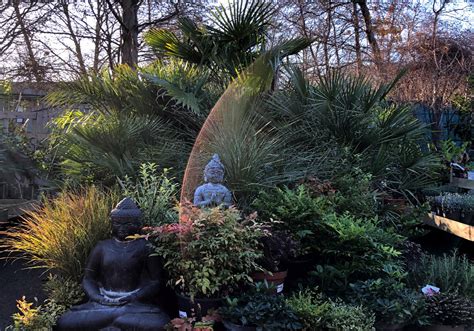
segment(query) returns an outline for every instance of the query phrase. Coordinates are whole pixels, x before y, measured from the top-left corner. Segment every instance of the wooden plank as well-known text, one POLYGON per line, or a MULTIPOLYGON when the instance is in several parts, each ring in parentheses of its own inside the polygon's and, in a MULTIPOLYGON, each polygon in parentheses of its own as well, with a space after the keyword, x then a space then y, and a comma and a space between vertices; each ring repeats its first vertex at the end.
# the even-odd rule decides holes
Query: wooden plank
POLYGON ((451 179, 451 185, 461 188, 468 189, 474 189, 474 180, 470 180, 465 178, 461 178, 453 177, 451 179))
POLYGON ((470 241, 474 241, 474 226, 473 226, 443 217, 437 215, 433 213, 429 213, 425 219, 424 218, 424 223, 439 229, 450 233, 462 238, 470 241))

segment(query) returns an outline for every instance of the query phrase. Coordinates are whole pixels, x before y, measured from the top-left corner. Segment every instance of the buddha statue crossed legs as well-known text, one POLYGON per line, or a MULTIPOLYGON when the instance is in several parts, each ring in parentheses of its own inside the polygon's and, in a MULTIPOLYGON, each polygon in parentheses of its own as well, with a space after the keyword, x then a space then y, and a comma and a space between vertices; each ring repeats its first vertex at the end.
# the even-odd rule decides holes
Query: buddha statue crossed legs
POLYGON ((130 198, 125 198, 112 210, 111 215, 113 238, 99 242, 90 255, 85 271, 83 282, 83 287, 89 299, 87 303, 73 307, 58 320, 58 330, 161 330, 169 321, 169 317, 158 307, 147 302, 155 297, 159 291, 161 270, 159 258, 150 256, 151 252, 145 239, 127 240, 128 236, 138 233, 141 225, 141 212, 130 198))

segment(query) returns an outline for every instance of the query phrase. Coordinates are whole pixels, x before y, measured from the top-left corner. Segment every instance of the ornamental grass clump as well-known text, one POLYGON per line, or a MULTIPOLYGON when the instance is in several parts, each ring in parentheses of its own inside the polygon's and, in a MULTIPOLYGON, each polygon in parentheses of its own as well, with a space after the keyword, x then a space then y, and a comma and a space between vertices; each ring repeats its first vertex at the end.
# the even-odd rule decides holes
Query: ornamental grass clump
POLYGON ((109 214, 114 205, 118 200, 118 195, 113 191, 102 191, 92 185, 76 192, 64 192, 52 199, 44 199, 42 206, 24 217, 19 225, 5 232, 5 237, 2 241, 1 246, 11 253, 13 257, 24 258, 31 268, 45 268, 58 273, 64 277, 79 281, 82 277, 85 263, 90 251, 98 241, 108 238, 111 232, 109 214))
POLYGON ((242 221, 239 211, 232 207, 227 209, 215 208, 202 210, 188 203, 183 203, 181 207, 180 224, 165 225, 152 229, 152 233, 157 236, 154 241, 156 255, 163 257, 166 269, 170 276, 169 284, 178 291, 193 298, 211 298, 222 297, 236 291, 241 284, 253 282, 249 274, 262 269, 257 265, 257 260, 262 257, 259 240, 265 233, 264 229, 255 222, 255 214, 242 221))

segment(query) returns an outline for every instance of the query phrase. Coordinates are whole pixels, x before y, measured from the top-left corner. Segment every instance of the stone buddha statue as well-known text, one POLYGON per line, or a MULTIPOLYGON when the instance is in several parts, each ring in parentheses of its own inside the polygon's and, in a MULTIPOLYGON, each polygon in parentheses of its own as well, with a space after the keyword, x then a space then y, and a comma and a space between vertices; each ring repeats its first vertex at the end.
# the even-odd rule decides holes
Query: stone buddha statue
POLYGON ((144 239, 129 240, 128 237, 139 232, 141 225, 142 212, 130 198, 125 198, 114 208, 110 214, 113 238, 99 242, 92 251, 86 266, 82 285, 89 299, 87 303, 73 307, 58 320, 57 330, 161 330, 169 321, 169 317, 157 306, 149 303, 150 299, 156 298, 160 285, 161 264, 158 257, 150 256, 151 251, 144 239))
POLYGON ((221 205, 228 207, 232 204, 232 196, 230 191, 222 184, 224 179, 224 167, 220 160, 218 155, 214 154, 210 162, 206 166, 204 170, 204 181, 207 182, 197 188, 194 194, 194 204, 199 207, 213 207, 221 205))

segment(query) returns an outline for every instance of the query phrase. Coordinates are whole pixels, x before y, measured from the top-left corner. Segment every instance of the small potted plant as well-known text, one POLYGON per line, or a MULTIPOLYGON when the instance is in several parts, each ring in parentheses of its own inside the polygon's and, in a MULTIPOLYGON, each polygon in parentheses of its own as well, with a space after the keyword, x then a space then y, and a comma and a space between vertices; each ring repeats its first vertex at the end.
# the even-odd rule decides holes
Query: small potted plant
POLYGON ((276 295, 269 293, 269 286, 267 282, 256 283, 252 289, 239 297, 227 299, 227 304, 220 308, 219 312, 226 328, 231 331, 244 331, 269 330, 301 330, 302 325, 293 310, 287 304, 283 295, 276 295))
POLYGON ((463 297, 457 293, 445 293, 439 292, 426 296, 427 311, 431 325, 423 329, 427 331, 461 331, 465 330, 465 327, 472 327, 474 324, 474 306, 471 300, 463 297))
POLYGON ((164 259, 164 265, 169 277, 169 284, 177 292, 180 317, 204 316, 209 308, 218 308, 223 302, 223 298, 236 292, 242 285, 251 283, 252 279, 249 275, 256 270, 262 270, 256 261, 263 256, 259 240, 265 234, 263 228, 255 222, 256 213, 242 221, 238 210, 232 207, 225 209, 218 208, 200 209, 189 203, 184 203, 180 208, 180 224, 164 225, 153 229, 151 234, 154 238, 155 253, 164 259))
POLYGON ((282 292, 284 287, 284 281, 287 275, 287 269, 288 261, 295 258, 297 249, 297 242, 292 239, 289 233, 282 231, 270 231, 269 234, 260 239, 263 249, 263 257, 258 260, 258 264, 266 271, 257 272, 251 275, 255 281, 267 281, 275 286, 275 292, 278 293, 282 292))

